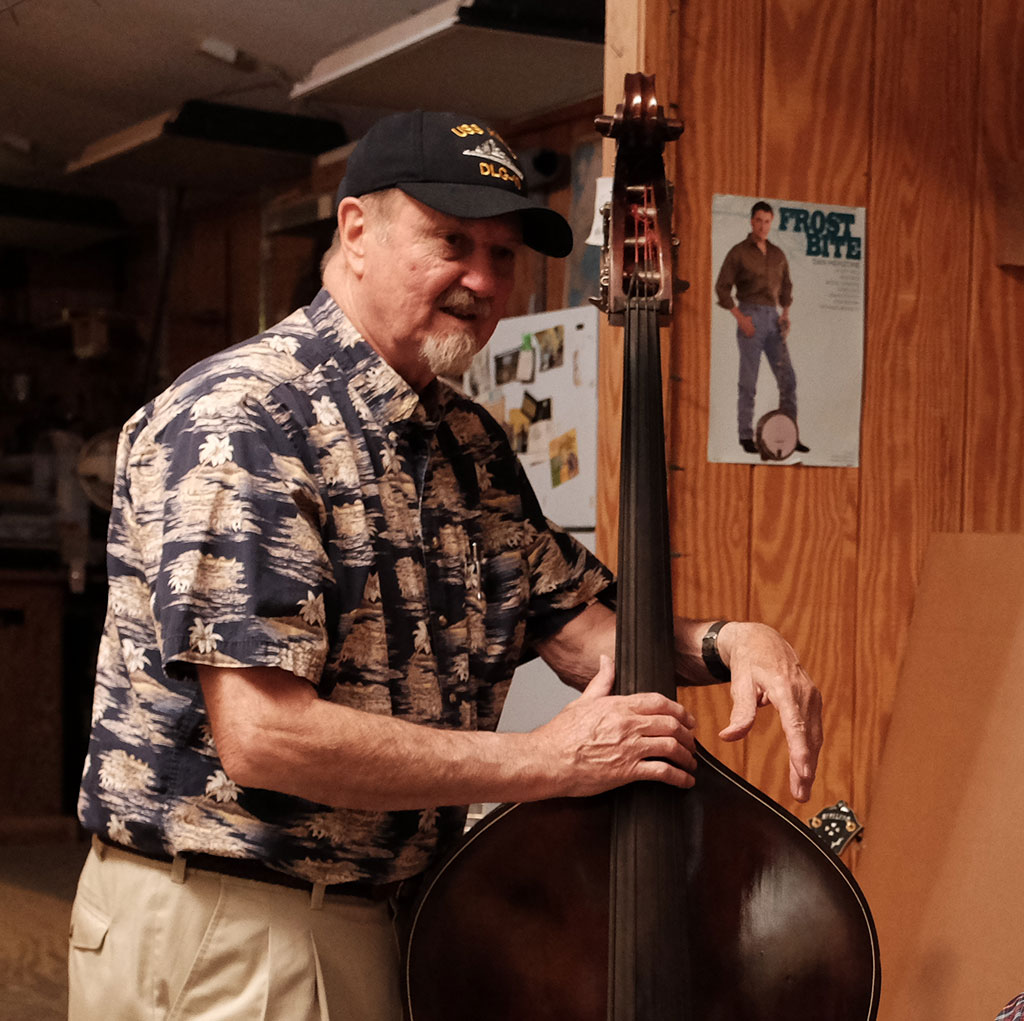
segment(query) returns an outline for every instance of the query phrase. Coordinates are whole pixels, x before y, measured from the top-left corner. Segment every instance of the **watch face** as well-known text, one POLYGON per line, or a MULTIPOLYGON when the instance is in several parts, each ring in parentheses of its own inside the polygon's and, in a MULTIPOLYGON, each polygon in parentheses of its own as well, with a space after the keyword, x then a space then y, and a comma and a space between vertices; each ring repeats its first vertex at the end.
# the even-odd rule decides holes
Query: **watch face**
POLYGON ((756 427, 755 442, 764 460, 785 460, 795 451, 799 438, 796 422, 791 417, 780 410, 775 410, 764 415, 758 422, 756 427))

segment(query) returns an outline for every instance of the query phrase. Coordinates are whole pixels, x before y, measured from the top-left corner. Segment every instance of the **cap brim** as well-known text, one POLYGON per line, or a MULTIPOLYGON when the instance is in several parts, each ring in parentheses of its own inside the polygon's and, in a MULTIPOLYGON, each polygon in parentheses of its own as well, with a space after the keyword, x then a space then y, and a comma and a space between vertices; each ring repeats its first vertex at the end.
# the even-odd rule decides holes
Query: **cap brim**
POLYGON ((396 186, 405 193, 436 211, 461 218, 475 219, 517 213, 521 215, 524 244, 545 255, 561 258, 570 254, 573 247, 573 234, 568 222, 557 212, 543 205, 499 189, 468 184, 428 182, 402 182, 396 186))

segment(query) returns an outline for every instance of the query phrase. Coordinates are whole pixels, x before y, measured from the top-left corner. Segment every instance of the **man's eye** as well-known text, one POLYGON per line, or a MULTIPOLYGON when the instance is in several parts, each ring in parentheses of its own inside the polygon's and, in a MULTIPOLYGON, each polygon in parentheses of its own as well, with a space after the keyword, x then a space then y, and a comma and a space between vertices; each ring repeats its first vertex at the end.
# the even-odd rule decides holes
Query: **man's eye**
POLYGON ((503 269, 508 270, 514 267, 516 259, 516 249, 501 247, 493 250, 492 256, 496 265, 503 269))

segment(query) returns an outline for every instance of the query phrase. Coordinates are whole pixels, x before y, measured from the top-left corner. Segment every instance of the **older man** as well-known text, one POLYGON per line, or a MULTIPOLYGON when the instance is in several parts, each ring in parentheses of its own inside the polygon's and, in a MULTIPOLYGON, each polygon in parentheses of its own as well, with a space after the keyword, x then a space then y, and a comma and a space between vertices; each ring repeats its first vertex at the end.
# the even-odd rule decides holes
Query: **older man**
MULTIPOLYGON (((693 718, 685 708, 659 696, 611 697, 614 626, 607 569, 543 516, 499 425, 438 376, 461 372, 504 314, 521 245, 563 257, 572 247, 563 218, 528 198, 518 161, 496 132, 468 118, 419 112, 383 119, 350 157, 337 208, 338 234, 324 261, 324 288, 313 302, 267 332, 199 364, 128 421, 122 434, 109 545, 110 605, 99 662, 92 739, 79 801, 82 823, 96 835, 74 908, 70 966, 72 1018, 320 1018, 395 1021, 401 1017, 391 913, 399 884, 419 875, 461 835, 468 803, 594 794, 640 778, 687 787, 694 783, 693 718), (494 732, 514 666, 535 651, 583 695, 532 734, 494 732)), ((744 736, 759 704, 775 703, 790 743, 793 793, 807 799, 820 743, 820 700, 788 643, 765 625, 729 622, 705 640, 709 622, 678 621, 679 670, 691 683, 706 683, 731 666, 735 710, 725 737, 744 736)))

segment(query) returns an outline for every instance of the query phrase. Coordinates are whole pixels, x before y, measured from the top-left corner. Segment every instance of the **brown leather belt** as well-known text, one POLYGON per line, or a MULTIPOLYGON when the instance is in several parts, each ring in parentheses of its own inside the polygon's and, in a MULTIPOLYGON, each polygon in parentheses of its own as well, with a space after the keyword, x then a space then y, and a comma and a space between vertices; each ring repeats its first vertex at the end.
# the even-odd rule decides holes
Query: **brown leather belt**
MULTIPOLYGON (((286 874, 253 860, 230 858, 198 852, 186 852, 181 855, 188 869, 197 869, 237 878, 266 883, 304 891, 310 893, 314 890, 315 882, 286 874)), ((388 899, 397 893, 404 881, 400 880, 382 884, 375 884, 358 881, 324 884, 323 893, 327 895, 342 895, 378 901, 388 899)), ((147 852, 116 843, 100 835, 95 836, 101 844, 130 855, 169 865, 175 860, 170 855, 147 852)))

